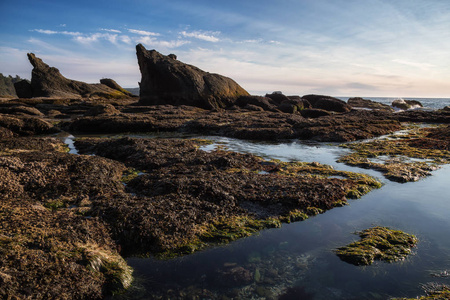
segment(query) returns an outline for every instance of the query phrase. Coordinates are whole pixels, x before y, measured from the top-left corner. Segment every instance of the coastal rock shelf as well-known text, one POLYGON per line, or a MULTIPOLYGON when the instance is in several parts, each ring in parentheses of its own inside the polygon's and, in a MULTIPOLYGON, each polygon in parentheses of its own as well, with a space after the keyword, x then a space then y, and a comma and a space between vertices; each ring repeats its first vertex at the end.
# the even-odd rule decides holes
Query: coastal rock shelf
POLYGON ((397 136, 394 135, 385 139, 378 139, 368 142, 343 144, 342 147, 351 149, 353 153, 341 157, 338 161, 351 165, 381 171, 388 179, 399 182, 403 182, 416 181, 424 177, 428 176, 441 165, 450 163, 450 126, 445 126, 426 128, 414 128, 405 135, 397 136), (376 161, 375 158, 382 158, 376 161))

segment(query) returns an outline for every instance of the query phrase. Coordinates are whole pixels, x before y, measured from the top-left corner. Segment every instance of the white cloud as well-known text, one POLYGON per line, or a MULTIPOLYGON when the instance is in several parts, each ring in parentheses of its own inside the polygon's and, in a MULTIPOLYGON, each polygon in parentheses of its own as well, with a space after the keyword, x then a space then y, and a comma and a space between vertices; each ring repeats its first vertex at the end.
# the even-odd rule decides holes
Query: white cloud
POLYGON ((131 38, 129 36, 125 35, 121 35, 120 37, 119 35, 119 40, 124 43, 129 44, 133 43, 132 42, 131 38))
POLYGON ((73 36, 78 36, 83 35, 79 32, 61 31, 46 30, 42 29, 32 29, 34 30, 29 30, 32 31, 37 32, 43 34, 51 35, 56 34, 68 35, 73 36))
POLYGON ((145 36, 160 36, 160 34, 158 33, 151 32, 142 30, 130 29, 127 30, 131 33, 132 33, 145 36))
POLYGON ((146 37, 141 37, 135 40, 137 43, 141 43, 149 47, 154 48, 168 48, 166 49, 176 48, 186 44, 189 44, 191 42, 184 40, 178 40, 166 41, 158 40, 155 38, 148 36, 144 36, 146 37))
POLYGON ((103 31, 115 33, 123 33, 119 30, 113 29, 108 29, 102 28, 99 30, 103 31))
POLYGON ((428 63, 415 62, 402 59, 395 59, 391 61, 393 62, 409 66, 421 69, 428 69, 436 66, 433 65, 428 63))
POLYGON ((179 33, 185 37, 190 37, 206 41, 211 42, 218 42, 221 40, 215 36, 220 34, 220 32, 206 31, 195 31, 191 32, 183 31, 179 33))

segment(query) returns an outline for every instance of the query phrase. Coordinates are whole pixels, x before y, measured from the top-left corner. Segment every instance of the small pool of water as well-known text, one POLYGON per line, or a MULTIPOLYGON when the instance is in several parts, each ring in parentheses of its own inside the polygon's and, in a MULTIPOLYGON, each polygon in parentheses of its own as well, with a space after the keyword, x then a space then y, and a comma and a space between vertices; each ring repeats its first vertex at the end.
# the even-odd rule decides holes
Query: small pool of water
MULTIPOLYGON (((126 260, 134 269, 135 282, 128 292, 113 296, 112 299, 275 299, 283 295, 288 299, 388 299, 392 297, 415 297, 422 294, 421 284, 432 282, 450 284, 450 276, 437 277, 432 274, 445 274, 450 268, 450 199, 449 195, 450 165, 433 172, 431 176, 416 182, 402 184, 389 181, 376 171, 352 167, 336 162, 338 158, 350 151, 332 144, 292 141, 281 143, 263 143, 220 137, 182 136, 211 139, 214 143, 200 148, 206 151, 212 151, 219 147, 238 152, 255 154, 267 159, 276 159, 287 161, 317 162, 330 165, 335 169, 370 174, 385 183, 382 188, 371 192, 360 199, 351 201, 349 206, 334 209, 304 221, 290 224, 283 224, 282 228, 265 230, 253 236, 187 256, 165 261, 149 258, 130 257, 126 260), (359 267, 343 262, 332 251, 359 238, 353 233, 377 225, 398 229, 417 236, 420 242, 411 255, 403 261, 390 264, 379 262, 367 267, 359 267)), ((77 153, 73 143, 74 136, 65 136, 65 142, 73 153, 77 153)), ((179 135, 132 135, 139 138, 180 137, 179 135)))
POLYGON ((201 148, 211 152, 217 145, 233 151, 252 153, 268 159, 279 159, 283 161, 315 161, 331 165, 336 169, 371 174, 382 180, 385 185, 381 189, 375 190, 358 200, 351 200, 349 206, 334 209, 305 221, 283 225, 282 228, 265 230, 256 235, 222 246, 172 260, 162 261, 151 258, 127 258, 128 263, 134 268, 136 281, 128 293, 112 297, 116 299, 139 299, 184 297, 188 299, 251 299, 274 299, 286 293, 291 293, 292 299, 388 299, 392 297, 415 297, 423 293, 420 286, 428 282, 450 283, 450 277, 433 277, 432 273, 450 271, 450 199, 449 195, 450 166, 446 165, 431 176, 417 182, 401 184, 384 180, 379 172, 346 166, 335 161, 342 155, 350 151, 331 144, 293 142, 283 143, 259 143, 219 137, 201 137, 212 139, 215 143, 201 148), (389 227, 417 235, 420 243, 406 260, 390 264, 378 262, 371 266, 359 267, 343 262, 332 251, 359 238, 353 233, 376 225, 389 227), (239 280, 239 272, 252 276, 249 284, 243 284, 239 280))

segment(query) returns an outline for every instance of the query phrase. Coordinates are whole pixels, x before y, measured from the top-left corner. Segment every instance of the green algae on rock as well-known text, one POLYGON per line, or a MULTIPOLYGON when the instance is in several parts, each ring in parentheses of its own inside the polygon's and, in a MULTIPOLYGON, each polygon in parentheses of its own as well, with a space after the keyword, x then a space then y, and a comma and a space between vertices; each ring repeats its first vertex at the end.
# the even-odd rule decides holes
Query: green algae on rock
POLYGON ((390 180, 400 182, 405 182, 416 181, 424 177, 431 175, 431 171, 438 169, 440 165, 450 163, 450 153, 449 146, 450 133, 449 126, 433 128, 418 128, 414 129, 406 135, 401 136, 394 139, 386 139, 367 142, 344 144, 340 146, 353 150, 353 152, 340 158, 338 161, 346 164, 380 171, 390 180))
POLYGON ((357 233, 361 239, 346 246, 338 248, 335 252, 343 261, 356 265, 371 265, 375 260, 379 260, 389 262, 403 260, 407 255, 411 253, 411 248, 417 244, 418 240, 415 236, 397 230, 393 230, 386 227, 381 227, 377 226, 357 233))

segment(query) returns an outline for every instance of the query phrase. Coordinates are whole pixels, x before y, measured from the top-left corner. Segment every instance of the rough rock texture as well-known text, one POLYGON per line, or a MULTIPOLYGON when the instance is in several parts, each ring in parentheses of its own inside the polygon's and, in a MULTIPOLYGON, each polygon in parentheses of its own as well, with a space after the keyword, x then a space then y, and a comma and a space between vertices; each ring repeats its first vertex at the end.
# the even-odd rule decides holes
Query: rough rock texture
POLYGON ((302 98, 308 101, 312 106, 312 108, 321 109, 328 111, 341 112, 348 112, 351 110, 351 106, 346 103, 346 102, 336 98, 328 96, 320 95, 306 95, 302 97, 302 98))
POLYGON ((7 138, 11 134, 18 136, 28 136, 42 134, 47 134, 54 133, 59 131, 51 124, 41 119, 34 117, 26 117, 6 115, 0 114, 0 128, 4 128, 3 131, 7 138), (10 131, 11 133, 8 133, 10 131))
POLYGON ((142 77, 140 84, 140 104, 145 105, 167 104, 178 105, 189 105, 209 109, 224 108, 234 103, 238 97, 250 95, 232 79, 216 74, 208 73, 196 67, 180 62, 173 56, 165 56, 154 50, 147 51, 140 43, 136 48, 138 61, 142 77))
MULTIPOLYGON (((88 84, 83 82, 67 79, 60 73, 58 69, 51 67, 46 64, 32 53, 28 53, 28 59, 33 66, 31 84, 31 91, 32 97, 58 97, 67 98, 88 97, 122 98, 129 96, 116 89, 114 89, 102 84, 88 84)), ((16 92, 18 93, 19 97, 29 96, 29 88, 22 84, 16 92)))
POLYGON ((290 114, 255 111, 235 111, 214 112, 191 107, 153 106, 144 112, 143 108, 135 107, 129 110, 124 110, 120 115, 112 116, 82 117, 66 124, 68 131, 107 133, 132 132, 159 132, 163 131, 176 132, 185 132, 212 135, 225 136, 242 139, 261 140, 302 139, 339 142, 370 138, 400 130, 401 126, 397 120, 386 120, 386 115, 380 112, 355 111, 347 114, 336 114, 312 119, 308 119, 296 114, 290 114), (140 114, 131 113, 140 109, 140 114))
POLYGON ((357 97, 353 97, 355 98, 349 98, 347 102, 351 107, 360 109, 362 108, 378 110, 393 111, 393 108, 388 105, 384 104, 374 101, 357 97))

